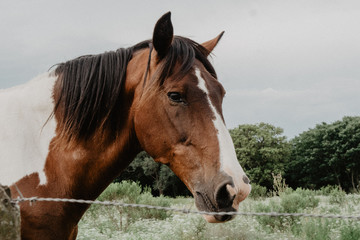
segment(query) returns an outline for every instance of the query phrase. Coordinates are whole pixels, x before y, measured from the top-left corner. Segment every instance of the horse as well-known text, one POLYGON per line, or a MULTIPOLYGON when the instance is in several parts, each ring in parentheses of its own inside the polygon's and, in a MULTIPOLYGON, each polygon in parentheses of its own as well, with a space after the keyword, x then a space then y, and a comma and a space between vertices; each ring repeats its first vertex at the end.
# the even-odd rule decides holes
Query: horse
MULTIPOLYGON (((27 83, 0 92, 0 163, 0 183, 9 185, 13 196, 66 198, 94 200, 130 163, 140 151, 145 150, 155 161, 167 165, 184 183, 193 195, 196 207, 202 211, 228 212, 237 211, 240 203, 247 197, 251 190, 250 182, 237 159, 233 143, 225 124, 222 109, 222 103, 225 92, 208 57, 223 36, 223 32, 213 39, 200 44, 190 39, 174 35, 170 11, 161 17, 155 25, 152 38, 130 47, 95 55, 85 55, 63 63, 27 83)), ((20 202, 22 239, 75 239, 77 235, 77 224, 89 206, 84 204, 57 202, 38 202, 34 204, 20 202)), ((234 217, 226 214, 217 216, 203 215, 208 222, 226 222, 234 217)))

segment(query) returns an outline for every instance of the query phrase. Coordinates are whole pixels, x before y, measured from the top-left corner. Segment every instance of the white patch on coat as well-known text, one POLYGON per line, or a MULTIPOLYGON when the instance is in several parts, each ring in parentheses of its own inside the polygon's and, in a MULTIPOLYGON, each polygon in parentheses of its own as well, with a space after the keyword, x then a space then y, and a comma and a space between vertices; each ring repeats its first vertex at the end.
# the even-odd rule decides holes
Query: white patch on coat
POLYGON ((56 78, 52 73, 46 73, 37 77, 25 84, 8 89, 0 90, 0 183, 4 185, 10 185, 24 177, 33 173, 37 173, 40 180, 40 184, 46 184, 47 180, 44 170, 45 163, 49 150, 49 144, 51 140, 55 135, 56 121, 52 118, 45 124, 53 109, 52 91, 56 78))
MULTIPOLYGON (((232 194, 237 194, 240 190, 243 191, 244 187, 244 183, 242 179, 245 174, 237 159, 233 142, 228 130, 225 125, 222 118, 212 103, 210 98, 208 89, 205 81, 202 77, 199 69, 195 69, 195 73, 198 79, 198 86, 202 91, 206 93, 208 102, 211 109, 215 117, 213 120, 213 123, 218 133, 218 137, 220 156, 220 169, 232 177, 235 185, 235 189, 231 189, 231 187, 228 187, 228 191, 232 194)), ((249 188, 251 186, 245 186, 245 188, 249 188)))

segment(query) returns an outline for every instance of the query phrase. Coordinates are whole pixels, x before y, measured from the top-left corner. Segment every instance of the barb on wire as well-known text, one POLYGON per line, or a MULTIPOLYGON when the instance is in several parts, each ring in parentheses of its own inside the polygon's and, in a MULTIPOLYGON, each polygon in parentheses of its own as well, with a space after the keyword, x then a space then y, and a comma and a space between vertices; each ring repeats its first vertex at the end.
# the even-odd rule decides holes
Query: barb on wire
POLYGON ((12 202, 15 203, 28 202, 32 203, 37 202, 66 202, 70 203, 91 204, 95 204, 107 206, 111 206, 132 207, 152 209, 170 211, 174 212, 178 212, 186 214, 214 215, 231 215, 254 216, 262 216, 279 217, 283 216, 285 217, 289 216, 298 217, 327 218, 346 219, 351 219, 360 221, 360 215, 343 215, 321 214, 293 213, 264 212, 211 212, 201 211, 186 209, 173 208, 169 207, 156 206, 141 204, 126 203, 115 201, 107 201, 89 200, 75 199, 53 198, 46 198, 32 197, 28 198, 22 197, 18 197, 17 199, 13 199, 12 202))

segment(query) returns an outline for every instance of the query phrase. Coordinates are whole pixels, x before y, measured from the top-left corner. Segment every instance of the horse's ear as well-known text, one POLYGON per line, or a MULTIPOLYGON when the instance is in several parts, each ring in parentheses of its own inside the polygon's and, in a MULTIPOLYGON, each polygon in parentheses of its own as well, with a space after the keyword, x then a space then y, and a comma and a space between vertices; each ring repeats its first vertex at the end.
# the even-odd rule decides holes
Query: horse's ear
POLYGON ((224 33, 224 31, 222 31, 218 36, 213 39, 210 40, 201 44, 203 47, 207 49, 209 53, 211 53, 218 43, 222 37, 224 33))
POLYGON ((164 14, 157 22, 154 29, 153 38, 152 40, 154 48, 156 51, 160 59, 164 57, 165 57, 168 52, 172 42, 173 38, 173 28, 171 20, 171 12, 167 12, 169 13, 164 14))

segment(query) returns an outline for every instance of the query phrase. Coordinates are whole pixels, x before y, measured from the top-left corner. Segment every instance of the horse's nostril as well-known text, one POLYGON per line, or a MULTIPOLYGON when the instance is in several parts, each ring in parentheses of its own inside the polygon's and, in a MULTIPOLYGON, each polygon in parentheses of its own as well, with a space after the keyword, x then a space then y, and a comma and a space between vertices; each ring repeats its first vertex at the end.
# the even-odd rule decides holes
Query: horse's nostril
POLYGON ((245 175, 243 175, 243 180, 245 184, 249 184, 250 182, 249 178, 245 175))
POLYGON ((228 185, 233 186, 233 184, 231 183, 225 183, 217 190, 215 199, 219 209, 222 209, 231 207, 233 203, 233 201, 236 195, 234 193, 232 196, 228 190, 228 185))

